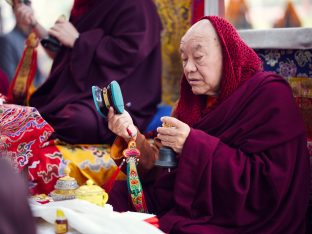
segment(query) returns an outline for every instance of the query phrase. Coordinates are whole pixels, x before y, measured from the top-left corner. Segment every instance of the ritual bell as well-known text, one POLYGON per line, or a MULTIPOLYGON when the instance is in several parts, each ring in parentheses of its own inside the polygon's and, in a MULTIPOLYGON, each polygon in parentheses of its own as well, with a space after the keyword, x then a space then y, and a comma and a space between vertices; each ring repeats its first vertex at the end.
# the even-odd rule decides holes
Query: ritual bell
POLYGON ((156 160, 155 165, 156 166, 162 167, 164 168, 168 168, 169 173, 170 172, 170 168, 176 167, 177 165, 176 154, 173 150, 172 148, 164 146, 165 147, 161 147, 159 150, 158 160, 156 160))

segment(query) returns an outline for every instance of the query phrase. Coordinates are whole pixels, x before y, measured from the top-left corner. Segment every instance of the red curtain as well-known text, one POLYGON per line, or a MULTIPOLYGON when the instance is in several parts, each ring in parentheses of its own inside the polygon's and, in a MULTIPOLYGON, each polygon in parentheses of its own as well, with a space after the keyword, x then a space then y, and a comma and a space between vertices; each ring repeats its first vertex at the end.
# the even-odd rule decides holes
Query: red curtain
POLYGON ((204 15, 204 0, 193 0, 192 5, 192 16, 191 21, 192 19, 191 23, 193 24, 203 17, 204 15))

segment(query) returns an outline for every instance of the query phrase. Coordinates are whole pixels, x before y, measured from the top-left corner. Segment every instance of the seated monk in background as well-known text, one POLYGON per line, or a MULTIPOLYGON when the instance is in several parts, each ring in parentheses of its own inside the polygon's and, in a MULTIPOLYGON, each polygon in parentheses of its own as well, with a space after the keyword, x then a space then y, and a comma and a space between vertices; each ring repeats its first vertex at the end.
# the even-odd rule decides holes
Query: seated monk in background
POLYGON ((69 143, 111 143, 115 135, 107 127, 107 121, 98 114, 93 101, 91 87, 95 85, 101 87, 107 86, 112 80, 116 80, 125 92, 124 101, 133 104, 128 109, 132 116, 137 127, 143 132, 155 113, 161 100, 161 46, 160 42, 161 22, 154 4, 152 0, 75 0, 69 22, 63 18, 58 19, 53 27, 48 31, 41 26, 36 19, 32 8, 15 0, 16 14, 27 22, 40 39, 45 38, 49 35, 54 36, 62 45, 61 49, 55 56, 51 71, 48 80, 30 97, 30 106, 36 107, 45 120, 54 128, 56 137, 69 143))
MULTIPOLYGON (((181 95, 172 117, 163 117, 161 121, 172 126, 171 128, 159 127, 157 137, 163 146, 171 147, 177 154, 178 166, 171 171, 154 167, 154 163, 158 156, 159 144, 150 145, 136 128, 128 112, 116 116, 111 108, 109 115, 109 128, 125 142, 129 141, 127 127, 136 137, 136 144, 141 153, 138 169, 143 188, 148 210, 158 216, 163 232, 180 234, 211 233, 305 233, 305 216, 308 204, 309 174, 309 162, 304 124, 287 81, 275 74, 262 71, 261 63, 255 52, 242 41, 234 27, 225 20, 216 16, 209 16, 194 24, 182 38, 180 47, 184 73, 181 84, 181 95)), ((117 182, 110 195, 109 203, 118 211, 130 210, 126 182, 117 182)), ((116 143, 113 147, 122 147, 116 143)))

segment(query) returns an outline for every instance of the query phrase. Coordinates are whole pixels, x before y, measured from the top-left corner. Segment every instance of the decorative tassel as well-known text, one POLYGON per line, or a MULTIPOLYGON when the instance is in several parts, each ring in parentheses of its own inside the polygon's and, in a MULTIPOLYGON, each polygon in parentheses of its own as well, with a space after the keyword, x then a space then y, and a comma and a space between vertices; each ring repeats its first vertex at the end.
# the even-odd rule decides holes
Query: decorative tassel
POLYGON ((116 180, 117 177, 121 169, 125 162, 125 158, 117 168, 116 170, 109 179, 106 184, 102 186, 107 193, 109 193, 112 189, 116 180))
POLYGON ((9 88, 8 99, 9 102, 17 104, 24 105, 28 104, 28 101, 30 97, 30 87, 34 78, 36 72, 37 66, 37 51, 36 49, 38 45, 38 39, 34 33, 30 33, 26 41, 26 45, 19 63, 14 77, 9 88))
POLYGON ((128 144, 128 148, 123 151, 123 154, 126 159, 127 165, 127 181, 128 189, 130 196, 130 200, 136 212, 147 213, 148 213, 142 186, 138 175, 137 168, 136 164, 137 166, 138 159, 140 155, 140 151, 136 148, 136 144, 134 140, 130 140, 128 144))

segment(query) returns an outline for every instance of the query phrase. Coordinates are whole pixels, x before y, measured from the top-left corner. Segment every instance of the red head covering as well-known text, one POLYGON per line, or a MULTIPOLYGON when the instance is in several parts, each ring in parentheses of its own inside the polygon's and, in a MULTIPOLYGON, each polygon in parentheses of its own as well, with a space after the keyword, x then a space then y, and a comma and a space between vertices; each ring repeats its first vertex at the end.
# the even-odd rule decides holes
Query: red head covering
MULTIPOLYGON (((219 95, 216 103, 214 107, 227 98, 245 81, 253 76, 258 71, 262 70, 262 65, 261 61, 253 49, 252 49, 245 44, 238 34, 235 28, 223 18, 216 16, 209 16, 207 17, 203 17, 202 20, 207 19, 211 22, 214 27, 219 38, 222 49, 223 59, 222 77, 219 95)), ((179 119, 191 126, 199 120, 202 114, 206 112, 207 96, 205 95, 194 95, 192 92, 191 87, 188 83, 185 76, 182 77, 181 85, 180 98, 174 115, 179 119)))
POLYGON ((94 1, 92 0, 75 0, 74 3, 73 7, 71 11, 71 17, 73 21, 76 21, 79 17, 87 12, 93 5, 94 1))

